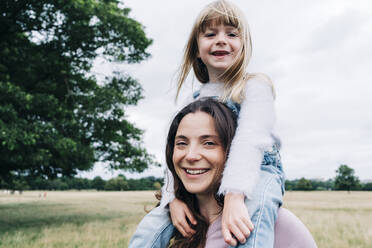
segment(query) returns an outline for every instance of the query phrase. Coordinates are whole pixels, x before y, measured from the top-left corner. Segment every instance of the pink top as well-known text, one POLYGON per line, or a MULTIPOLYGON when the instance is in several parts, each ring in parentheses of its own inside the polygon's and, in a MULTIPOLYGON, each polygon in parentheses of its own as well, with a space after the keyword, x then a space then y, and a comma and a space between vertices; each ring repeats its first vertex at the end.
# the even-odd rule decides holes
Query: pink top
POLYGON ((230 246, 226 243, 225 242, 222 233, 221 223, 222 219, 222 215, 220 215, 209 227, 207 232, 206 243, 205 248, 227 248, 230 246))
MULTIPOLYGON (((308 230, 302 222, 292 213, 288 210, 284 208, 279 208, 278 212, 278 216, 277 220, 275 224, 275 233, 274 248, 317 248, 316 244, 312 236, 308 230)), ((221 228, 221 224, 222 216, 221 216, 213 222, 209 227, 207 233, 207 237, 206 244, 205 248, 227 248, 230 246, 225 243, 223 237, 221 228)))

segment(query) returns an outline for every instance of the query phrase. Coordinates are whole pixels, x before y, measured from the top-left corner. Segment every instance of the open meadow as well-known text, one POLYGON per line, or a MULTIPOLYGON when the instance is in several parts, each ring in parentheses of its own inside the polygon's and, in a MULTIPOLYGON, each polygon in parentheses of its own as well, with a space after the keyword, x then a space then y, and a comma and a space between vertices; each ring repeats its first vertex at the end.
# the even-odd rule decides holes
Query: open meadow
MULTIPOLYGON (((137 224, 145 214, 145 209, 151 209, 156 203, 153 191, 121 192, 68 191, 62 192, 48 192, 44 198, 44 192, 32 191, 27 191, 20 195, 10 195, 0 192, 0 248, 99 248, 127 247, 131 236, 135 230, 137 224)), ((286 192, 284 205, 298 216, 310 230, 320 248, 372 248, 372 192, 332 192, 320 191, 318 192, 286 192)))

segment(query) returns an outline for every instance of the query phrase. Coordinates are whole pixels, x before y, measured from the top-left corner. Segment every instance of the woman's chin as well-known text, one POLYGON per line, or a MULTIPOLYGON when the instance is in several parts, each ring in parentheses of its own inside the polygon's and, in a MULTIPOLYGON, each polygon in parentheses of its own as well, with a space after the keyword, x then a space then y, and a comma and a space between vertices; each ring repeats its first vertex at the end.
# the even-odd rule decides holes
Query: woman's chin
POLYGON ((203 185, 203 183, 199 183, 201 182, 197 183, 190 183, 184 184, 185 188, 189 193, 194 194, 204 194, 210 191, 208 185, 203 185))

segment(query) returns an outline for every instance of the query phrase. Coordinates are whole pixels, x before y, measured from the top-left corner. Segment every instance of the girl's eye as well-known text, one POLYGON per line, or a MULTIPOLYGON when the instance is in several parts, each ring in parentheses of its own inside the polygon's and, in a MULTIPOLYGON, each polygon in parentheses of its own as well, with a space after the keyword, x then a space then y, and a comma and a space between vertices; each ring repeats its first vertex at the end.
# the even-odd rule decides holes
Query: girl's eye
POLYGON ((234 33, 229 33, 228 36, 231 37, 238 37, 238 34, 234 33))
POLYGON ((215 36, 215 33, 209 32, 211 33, 207 33, 206 32, 205 37, 211 37, 215 36))

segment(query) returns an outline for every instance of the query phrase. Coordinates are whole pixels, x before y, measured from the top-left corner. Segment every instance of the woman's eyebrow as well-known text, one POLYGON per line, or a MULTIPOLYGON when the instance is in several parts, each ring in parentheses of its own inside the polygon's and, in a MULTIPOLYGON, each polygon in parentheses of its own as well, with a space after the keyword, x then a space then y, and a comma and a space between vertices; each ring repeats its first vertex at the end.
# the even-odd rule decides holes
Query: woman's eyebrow
POLYGON ((204 135, 200 136, 201 139, 205 139, 210 138, 219 139, 219 136, 217 135, 211 135, 213 134, 210 135, 206 134, 208 135, 204 135))
POLYGON ((174 138, 177 139, 187 139, 187 137, 181 134, 182 135, 178 135, 174 138))

